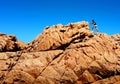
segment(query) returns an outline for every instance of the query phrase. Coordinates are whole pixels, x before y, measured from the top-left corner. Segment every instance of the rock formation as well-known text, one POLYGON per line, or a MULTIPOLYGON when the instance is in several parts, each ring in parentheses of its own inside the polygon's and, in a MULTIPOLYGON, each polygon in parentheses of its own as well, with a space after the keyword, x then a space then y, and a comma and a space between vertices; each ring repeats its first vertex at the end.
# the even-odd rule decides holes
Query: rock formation
POLYGON ((80 22, 76 23, 72 23, 65 26, 64 26, 60 24, 55 26, 49 27, 46 28, 41 35, 38 36, 34 41, 30 43, 30 45, 28 49, 30 51, 38 51, 58 49, 62 48, 62 49, 67 46, 74 41, 77 40, 81 41, 82 40, 86 37, 90 37, 94 35, 93 32, 90 31, 88 27, 88 23, 84 22, 80 22))
POLYGON ((10 39, 8 43, 12 43, 11 44, 7 44, 8 39, 6 40, 5 38, 11 38, 10 36, 6 35, 1 36, 2 41, 0 42, 5 42, 4 47, 2 43, 1 45, 0 60, 0 84, 92 84, 119 84, 120 82, 120 47, 119 42, 120 40, 119 35, 115 36, 109 36, 106 34, 98 33, 94 34, 94 32, 89 30, 89 24, 86 22, 79 22, 75 23, 71 23, 65 26, 64 26, 60 24, 55 26, 47 27, 46 28, 37 38, 28 44, 29 45, 19 42, 17 41, 19 40, 14 40, 10 39))
POLYGON ((111 37, 120 45, 120 34, 114 34, 116 35, 112 35, 111 37))
POLYGON ((4 52, 9 51, 18 51, 23 49, 28 46, 27 45, 27 44, 24 43, 18 40, 17 39, 14 35, 8 35, 1 33, 0 34, 0 51, 3 51, 1 52, 6 51, 4 52))

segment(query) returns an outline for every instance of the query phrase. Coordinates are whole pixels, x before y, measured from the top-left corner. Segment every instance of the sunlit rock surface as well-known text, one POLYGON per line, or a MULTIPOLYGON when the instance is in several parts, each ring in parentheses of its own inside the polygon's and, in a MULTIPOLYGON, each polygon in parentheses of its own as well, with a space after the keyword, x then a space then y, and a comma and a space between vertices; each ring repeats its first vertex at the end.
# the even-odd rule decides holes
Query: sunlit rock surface
POLYGON ((94 32, 90 31, 88 22, 84 22, 71 23, 67 25, 64 26, 60 24, 54 26, 48 27, 38 36, 33 41, 28 44, 19 41, 14 37, 16 36, 12 36, 1 34, 0 35, 0 84, 92 84, 90 83, 97 84, 119 84, 120 82, 120 45, 119 41, 120 41, 119 35, 108 36, 107 34, 99 33, 94 34, 94 32))

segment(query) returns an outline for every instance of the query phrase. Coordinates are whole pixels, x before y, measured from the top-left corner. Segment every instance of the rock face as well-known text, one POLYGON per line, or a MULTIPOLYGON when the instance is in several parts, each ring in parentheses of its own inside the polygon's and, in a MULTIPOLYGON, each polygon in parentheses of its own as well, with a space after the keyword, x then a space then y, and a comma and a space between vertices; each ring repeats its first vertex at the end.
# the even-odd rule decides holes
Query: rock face
POLYGON ((4 52, 9 51, 18 51, 23 49, 28 46, 27 45, 27 44, 24 43, 18 40, 17 39, 14 35, 8 35, 0 33, 0 51, 3 51, 1 52, 6 51, 4 52))
POLYGON ((90 37, 94 35, 93 32, 90 31, 88 27, 88 23, 86 22, 79 22, 77 23, 72 23, 65 26, 64 26, 60 24, 55 26, 49 27, 46 28, 41 35, 38 36, 34 41, 30 43, 30 45, 28 49, 30 51, 36 51, 49 50, 58 49, 62 48, 62 49, 67 46, 71 44, 69 43, 71 43, 76 40, 80 40, 79 41, 83 40, 83 38, 88 37, 90 37))
MULTIPOLYGON (((119 84, 120 82, 120 46, 118 41, 120 41, 120 38, 119 38, 115 36, 109 36, 106 34, 98 33, 94 34, 93 31, 89 31, 89 24, 86 22, 78 22, 76 23, 72 23, 65 26, 61 25, 58 25, 50 27, 46 27, 46 29, 33 41, 26 46, 20 47, 19 51, 13 52, 15 48, 14 47, 6 49, 5 47, 1 47, 0 60, 0 84, 92 84, 90 83, 97 84, 119 84)), ((13 45, 12 43, 10 46, 13 45)), ((6 39, 5 42, 7 42, 6 39)))
POLYGON ((117 42, 118 42, 119 46, 120 44, 120 34, 118 34, 110 36, 117 42))

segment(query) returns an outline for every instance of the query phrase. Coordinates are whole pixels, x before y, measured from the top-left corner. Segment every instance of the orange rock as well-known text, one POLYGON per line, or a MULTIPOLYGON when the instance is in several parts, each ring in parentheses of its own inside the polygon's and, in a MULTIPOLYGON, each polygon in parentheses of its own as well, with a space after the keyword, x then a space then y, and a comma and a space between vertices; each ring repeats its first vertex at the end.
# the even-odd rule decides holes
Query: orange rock
POLYGON ((18 40, 17 39, 14 35, 8 35, 0 33, 0 52, 1 52, 5 51, 3 52, 11 51, 19 51, 25 48, 26 46, 27 48, 27 44, 24 43, 18 40))
POLYGON ((79 22, 75 23, 71 23, 65 26, 61 25, 51 26, 53 27, 48 27, 37 37, 29 44, 25 44, 17 40, 16 40, 15 36, 9 36, 4 34, 0 34, 0 50, 2 51, 6 51, 0 53, 0 84, 109 84, 107 83, 115 84, 119 84, 120 82, 120 54, 119 35, 109 36, 106 34, 98 33, 94 34, 93 32, 89 30, 89 26, 88 22, 79 22), (20 50, 16 51, 16 49, 17 48, 20 50), (8 52, 8 51, 12 51, 13 52, 8 52))

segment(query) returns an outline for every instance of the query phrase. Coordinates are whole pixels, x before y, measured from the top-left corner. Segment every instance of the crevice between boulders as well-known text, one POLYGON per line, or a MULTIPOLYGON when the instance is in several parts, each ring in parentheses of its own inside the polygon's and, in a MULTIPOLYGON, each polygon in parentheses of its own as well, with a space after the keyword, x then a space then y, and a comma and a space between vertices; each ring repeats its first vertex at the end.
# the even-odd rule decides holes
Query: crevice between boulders
POLYGON ((43 73, 45 69, 56 59, 62 54, 64 53, 62 52, 60 53, 54 57, 52 61, 50 61, 47 65, 41 72, 39 75, 39 77, 42 73, 42 71, 43 73))

